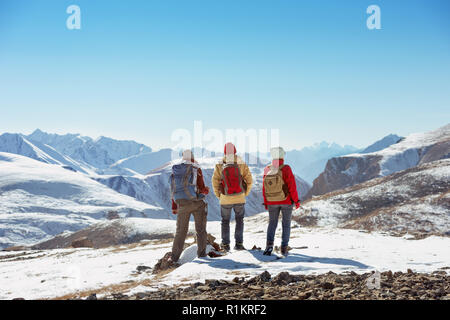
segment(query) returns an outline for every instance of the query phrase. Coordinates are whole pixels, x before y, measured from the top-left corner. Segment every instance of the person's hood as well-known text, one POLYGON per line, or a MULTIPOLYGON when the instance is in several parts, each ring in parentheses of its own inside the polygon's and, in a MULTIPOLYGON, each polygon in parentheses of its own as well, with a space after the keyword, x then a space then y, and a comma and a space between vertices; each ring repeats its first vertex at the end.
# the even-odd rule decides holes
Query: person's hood
POLYGON ((223 163, 234 163, 241 164, 245 163, 241 157, 235 154, 233 155, 224 155, 222 159, 223 163), (226 160, 231 160, 229 159, 233 160, 231 162, 226 160))
POLYGON ((281 166, 284 165, 284 159, 273 159, 272 162, 272 166, 276 168, 281 166))
POLYGON ((181 160, 178 164, 189 164, 193 166, 198 168, 199 166, 198 162, 194 160, 194 162, 188 160, 182 159, 181 160))

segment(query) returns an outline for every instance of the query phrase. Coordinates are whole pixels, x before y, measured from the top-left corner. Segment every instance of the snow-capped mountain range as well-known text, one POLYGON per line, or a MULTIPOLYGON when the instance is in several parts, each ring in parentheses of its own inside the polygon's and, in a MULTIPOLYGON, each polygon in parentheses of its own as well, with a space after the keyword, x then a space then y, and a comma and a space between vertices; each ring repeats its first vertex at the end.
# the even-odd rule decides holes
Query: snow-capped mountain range
POLYGON ((330 143, 323 141, 323 142, 314 144, 314 145, 297 150, 291 150, 286 153, 286 160, 291 165, 293 172, 301 177, 306 181, 311 184, 316 177, 323 171, 328 160, 331 158, 353 153, 361 151, 357 148, 349 145, 341 146, 335 143, 330 143))
POLYGON ((325 170, 315 179, 312 187, 309 193, 308 198, 315 195, 320 195, 367 181, 371 179, 384 176, 422 164, 441 159, 445 159, 450 157, 450 124, 436 130, 424 133, 418 133, 412 134, 396 143, 379 151, 364 154, 358 153, 333 158, 328 161, 325 170))
MULTIPOLYGON (((111 211, 116 211, 123 217, 148 217, 173 220, 168 182, 171 168, 173 151, 169 149, 154 151, 149 147, 133 141, 121 141, 103 137, 94 139, 77 134, 56 135, 37 130, 29 135, 4 133, 0 137, 0 248, 11 245, 30 244, 48 239, 61 232, 79 230, 101 220, 111 211)), ((394 135, 388 136, 362 151, 379 150, 368 154, 356 153, 329 160, 326 169, 315 181, 313 189, 322 190, 318 183, 327 176, 325 187, 333 190, 388 174, 420 164, 447 157, 449 153, 448 138, 449 125, 431 133, 412 135, 404 139, 394 135), (333 180, 328 178, 330 173, 339 161, 349 164, 336 174, 354 177, 348 185, 333 184, 333 180), (363 170, 358 166, 361 161, 374 170, 363 170)), ((341 147, 335 144, 321 143, 310 148, 288 152, 286 159, 296 173, 299 167, 306 168, 315 167, 315 156, 318 163, 337 153, 362 152, 351 146, 341 147)), ((264 211, 261 189, 263 169, 268 160, 260 158, 249 166, 254 178, 254 186, 247 200, 246 213, 252 215, 264 211)), ((196 158, 204 172, 205 182, 210 188, 214 165, 222 159, 218 156, 196 158)), ((212 192, 206 198, 209 205, 208 220, 221 220, 218 201, 212 192)), ((301 200, 313 194, 308 182, 297 176, 296 180, 301 200)), ((246 160, 255 155, 243 155, 246 160)))
POLYGON ((117 161, 138 155, 149 153, 153 150, 149 147, 134 141, 127 141, 117 140, 106 137, 100 137, 95 140, 89 137, 85 137, 78 134, 71 134, 61 135, 45 133, 38 129, 26 137, 28 139, 33 142, 37 142, 51 147, 74 160, 88 165, 98 169, 105 169, 116 163, 117 161))
MULTIPOLYGON (((74 231, 84 228, 106 216, 109 211, 116 211, 123 217, 137 216, 170 219, 176 219, 171 210, 171 203, 168 179, 170 174, 172 149, 165 149, 154 152, 147 146, 131 141, 119 141, 103 137, 96 140, 76 134, 59 135, 46 133, 37 130, 30 135, 14 134, 7 133, 0 135, 0 249, 12 245, 28 245, 48 239, 63 231, 74 231)), ((248 198, 246 215, 253 215, 264 210, 261 190, 263 163, 250 166, 255 180, 254 188, 248 198)), ((211 182, 214 166, 221 158, 198 158, 204 173, 206 184, 211 187, 211 182)), ((212 192, 206 198, 209 205, 208 220, 220 220, 220 212, 218 201, 212 192)), ((302 198, 307 195, 310 185, 297 176, 299 193, 302 198)))

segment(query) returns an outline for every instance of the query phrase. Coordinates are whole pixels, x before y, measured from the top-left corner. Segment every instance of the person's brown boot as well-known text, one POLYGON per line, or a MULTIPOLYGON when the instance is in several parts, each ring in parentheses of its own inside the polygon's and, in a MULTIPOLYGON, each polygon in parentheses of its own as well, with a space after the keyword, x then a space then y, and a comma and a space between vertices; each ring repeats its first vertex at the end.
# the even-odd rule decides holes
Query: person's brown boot
POLYGON ((236 243, 234 249, 235 250, 240 250, 238 251, 242 250, 246 250, 246 249, 243 245, 242 243, 236 243))
POLYGON ((289 247, 287 246, 282 246, 281 249, 281 253, 283 256, 287 256, 288 255, 289 247))
POLYGON ((226 252, 229 252, 230 250, 230 245, 228 244, 224 244, 222 243, 221 245, 221 249, 226 252))

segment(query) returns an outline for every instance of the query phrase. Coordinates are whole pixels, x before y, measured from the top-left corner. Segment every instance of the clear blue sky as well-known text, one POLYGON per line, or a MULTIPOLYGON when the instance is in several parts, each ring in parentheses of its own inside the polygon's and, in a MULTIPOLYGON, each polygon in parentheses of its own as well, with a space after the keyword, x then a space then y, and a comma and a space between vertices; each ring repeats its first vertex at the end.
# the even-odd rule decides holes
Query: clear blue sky
POLYGON ((154 147, 169 146, 171 133, 178 128, 193 129, 193 120, 202 120, 206 128, 257 128, 279 128, 283 145, 288 148, 297 148, 324 140, 363 147, 390 133, 405 135, 414 132, 431 130, 450 122, 450 1, 424 0, 359 1, 241 0, 185 0, 105 1, 98 0, 44 1, 0 0, 0 132, 31 133, 35 128, 58 133, 79 133, 95 137, 102 135, 120 139, 133 139, 154 147), (81 30, 67 30, 66 25, 66 9, 71 3, 81 7, 81 30), (368 30, 366 26, 366 9, 371 3, 381 7, 381 30, 368 30))

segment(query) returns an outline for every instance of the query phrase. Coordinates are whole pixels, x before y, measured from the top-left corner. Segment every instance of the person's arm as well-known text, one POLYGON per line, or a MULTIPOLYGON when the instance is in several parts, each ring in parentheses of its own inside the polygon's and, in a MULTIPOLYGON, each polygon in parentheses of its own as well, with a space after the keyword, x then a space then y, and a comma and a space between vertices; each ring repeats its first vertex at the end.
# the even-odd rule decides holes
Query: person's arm
POLYGON ((253 182, 252 175, 246 163, 245 165, 244 163, 243 178, 247 185, 247 187, 246 191, 245 196, 248 196, 251 190, 253 182))
POLYGON ((199 192, 200 193, 206 195, 209 193, 209 188, 205 185, 202 171, 199 167, 197 170, 197 188, 199 192))
POLYGON ((300 204, 296 185, 295 176, 294 176, 290 167, 286 165, 283 169, 283 178, 288 187, 289 193, 291 197, 291 198, 296 205, 297 209, 298 208, 300 204))
POLYGON ((214 171, 212 179, 212 184, 214 193, 216 196, 216 197, 220 199, 220 191, 221 177, 220 170, 218 165, 216 165, 214 171))

